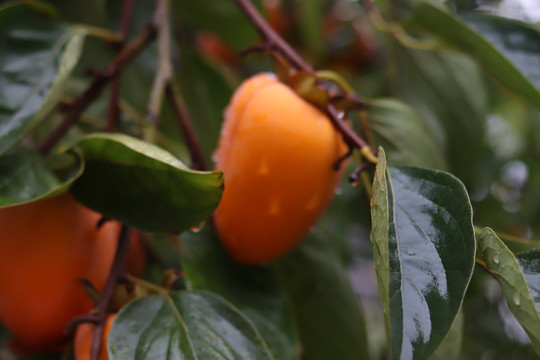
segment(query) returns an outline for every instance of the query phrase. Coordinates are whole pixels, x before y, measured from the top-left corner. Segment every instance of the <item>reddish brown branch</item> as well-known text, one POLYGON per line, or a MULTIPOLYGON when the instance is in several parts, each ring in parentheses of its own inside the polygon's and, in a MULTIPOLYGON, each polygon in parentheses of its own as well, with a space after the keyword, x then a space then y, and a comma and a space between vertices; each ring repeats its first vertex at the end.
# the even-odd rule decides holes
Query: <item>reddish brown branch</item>
MULTIPOLYGON (((306 72, 314 73, 313 67, 302 59, 294 49, 277 34, 258 12, 257 10, 249 0, 236 0, 237 3, 257 30, 262 38, 266 41, 267 45, 277 51, 295 67, 299 70, 308 71, 306 72)), ((374 163, 378 162, 376 158, 366 142, 350 127, 336 109, 332 103, 327 103, 326 112, 335 127, 342 135, 346 143, 351 147, 359 148, 361 152, 370 162, 374 163)))
POLYGON ((243 11, 256 28, 260 35, 266 42, 268 46, 276 49, 295 67, 299 70, 307 71, 311 73, 314 72, 313 67, 299 56, 297 52, 286 42, 276 32, 259 13, 257 10, 249 0, 236 0, 237 4, 243 11))
POLYGON ((91 356, 90 360, 98 360, 103 342, 103 336, 105 323, 107 316, 107 312, 108 308, 117 286, 125 276, 125 272, 127 257, 129 249, 131 233, 131 229, 124 225, 123 224, 114 260, 106 283, 98 304, 98 312, 95 317, 97 320, 95 323, 93 333, 92 343, 90 351, 91 356))
POLYGON ((178 124, 181 129, 192 158, 192 168, 199 170, 206 170, 205 157, 198 141, 196 133, 193 127, 192 122, 186 109, 182 98, 180 92, 176 86, 170 82, 169 82, 166 88, 166 93, 172 105, 178 124))
MULTIPOLYGON (((106 131, 110 132, 114 131, 117 122, 119 117, 119 110, 120 86, 121 84, 119 75, 116 78, 112 80, 110 97, 108 106, 106 131)), ((134 0, 124 0, 118 33, 120 37, 120 41, 112 45, 118 54, 123 49, 133 9, 134 0)))
POLYGON ((163 13, 162 9, 157 7, 155 11, 151 22, 142 30, 138 34, 110 63, 105 71, 97 77, 87 90, 81 96, 75 100, 69 112, 60 125, 37 147, 41 154, 47 154, 57 141, 61 139, 89 105, 101 94, 104 89, 125 67, 156 35, 158 22, 163 13))

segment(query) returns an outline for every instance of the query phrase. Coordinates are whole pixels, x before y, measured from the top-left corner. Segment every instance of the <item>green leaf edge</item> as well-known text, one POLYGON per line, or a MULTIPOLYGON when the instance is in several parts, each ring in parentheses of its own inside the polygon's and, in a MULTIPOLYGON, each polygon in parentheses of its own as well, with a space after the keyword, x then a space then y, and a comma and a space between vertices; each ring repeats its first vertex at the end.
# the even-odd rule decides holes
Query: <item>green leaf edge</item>
POLYGON ((483 66, 481 67, 502 84, 513 92, 540 108, 540 90, 536 88, 518 68, 514 66, 512 62, 487 41, 482 35, 473 30, 462 21, 452 15, 448 9, 442 6, 424 0, 416 6, 413 13, 405 23, 405 27, 411 30, 423 30, 428 32, 453 48, 470 56, 483 66), (461 36, 457 40, 453 36, 441 35, 433 31, 429 24, 418 25, 415 21, 416 16, 422 16, 432 19, 430 22, 437 22, 437 17, 444 16, 446 20, 451 21, 468 33, 468 36, 461 36), (501 71, 496 71, 501 66, 492 66, 492 62, 483 59, 489 58, 501 61, 505 65, 501 75, 501 71), (527 87, 522 90, 522 85, 515 85, 516 79, 524 83, 527 87), (489 54, 489 56, 476 57, 476 53, 489 54))
POLYGON ((481 254, 481 259, 500 282, 501 287, 509 308, 526 332, 531 340, 535 352, 540 355, 540 319, 540 315, 536 308, 535 304, 524 276, 520 265, 515 256, 506 245, 491 228, 485 227, 480 232, 478 236, 478 253, 481 254), (492 256, 483 253, 491 247, 494 250, 498 251, 496 255, 492 256), (531 319, 537 324, 536 328, 530 324, 531 319), (517 293, 511 290, 519 286, 517 293), (510 267, 502 264, 510 263, 510 267), (515 299, 519 299, 519 305, 517 304, 515 299))

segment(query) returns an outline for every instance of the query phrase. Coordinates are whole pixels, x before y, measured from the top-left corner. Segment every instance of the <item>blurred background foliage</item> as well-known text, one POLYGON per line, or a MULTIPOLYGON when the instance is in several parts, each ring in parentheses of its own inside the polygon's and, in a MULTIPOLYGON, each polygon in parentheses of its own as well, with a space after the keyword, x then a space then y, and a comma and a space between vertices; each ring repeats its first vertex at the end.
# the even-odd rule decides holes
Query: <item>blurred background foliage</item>
MULTIPOLYGON (((331 69, 341 74, 360 96, 368 100, 379 98, 397 98, 412 106, 423 120, 434 141, 441 146, 450 171, 465 181, 473 204, 475 226, 491 226, 496 231, 525 239, 540 239, 540 111, 509 92, 493 81, 470 59, 454 52, 407 49, 375 26, 362 2, 346 0, 260 0, 255 2, 273 28, 317 69, 331 69)), ((175 46, 173 57, 179 84, 209 164, 219 135, 223 112, 235 87, 246 77, 260 71, 271 71, 271 63, 266 55, 254 54, 239 56, 240 51, 258 42, 257 34, 232 1, 198 0, 173 0, 172 4, 175 46)), ((373 359, 385 359, 384 322, 380 308, 369 239, 370 220, 368 196, 361 190, 352 188, 345 179, 333 203, 310 236, 329 239, 339 261, 335 265, 347 276, 363 310, 370 339, 370 351, 373 359)), ((477 268, 464 303, 464 331, 460 359, 536 359, 527 337, 507 308, 497 282, 477 268)), ((153 43, 122 73, 122 130, 135 134, 145 131, 146 107, 156 67, 156 47, 153 43)), ((536 0, 439 0, 463 18, 472 13, 490 14, 517 19, 540 29, 540 9, 536 0)), ((122 2, 101 0, 49 0, 64 21, 92 25, 113 30, 117 28, 122 2)), ((69 82, 65 102, 76 96, 89 84, 88 68, 103 69, 116 53, 100 39, 89 37, 86 42, 82 59, 69 82)), ((179 244, 164 238, 149 242, 151 256, 146 278, 158 282, 164 268, 182 266, 176 255, 179 244)), ((165 105, 161 116, 157 143, 189 164, 189 156, 169 106, 165 105)), ((78 125, 71 130, 71 136, 87 131, 103 128, 107 102, 106 93, 86 112, 78 125)), ((128 38, 146 25, 153 8, 153 1, 136 0, 128 38)), ((390 16, 405 18, 416 0, 394 1, 378 0, 377 4, 390 16)), ((58 123, 61 117, 58 113, 39 126, 32 135, 37 142, 58 123)), ((276 265, 278 271, 287 271, 289 264, 299 258, 287 257, 276 265)), ((310 310, 325 310, 321 301, 310 310)), ((295 250, 302 259, 305 245, 295 250)), ((289 283, 290 290, 294 291, 295 284, 289 283)), ((181 278, 176 286, 184 287, 181 278)), ((47 359, 39 355, 31 359, 47 359)))

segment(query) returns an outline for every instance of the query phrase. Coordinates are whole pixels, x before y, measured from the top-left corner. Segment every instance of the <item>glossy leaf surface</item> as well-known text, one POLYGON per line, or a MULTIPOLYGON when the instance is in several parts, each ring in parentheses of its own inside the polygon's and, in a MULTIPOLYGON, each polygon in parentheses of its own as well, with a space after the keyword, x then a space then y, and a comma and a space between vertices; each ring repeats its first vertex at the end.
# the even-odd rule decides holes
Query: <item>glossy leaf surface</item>
POLYGON ((414 109, 402 102, 391 99, 378 99, 370 102, 367 111, 367 116, 372 130, 375 136, 376 143, 384 148, 391 163, 399 165, 420 166, 441 169, 445 169, 447 165, 441 150, 437 145, 432 134, 414 109))
POLYGON ((40 120, 55 106, 60 96, 65 83, 80 57, 86 32, 83 28, 69 27, 19 4, 13 4, 0 7, 0 94, 0 154, 4 153, 15 144, 40 120))
POLYGON ((416 7, 409 22, 410 25, 428 32, 455 48, 473 57, 482 67, 487 72, 512 91, 540 108, 540 61, 538 55, 540 48, 540 32, 532 27, 518 21, 491 16, 481 16, 477 15, 465 17, 466 24, 453 15, 443 6, 424 2, 416 7))
POLYGON ((84 164, 76 154, 68 154, 56 157, 57 162, 52 164, 37 153, 23 146, 17 146, 0 157, 0 207, 17 205, 47 197, 67 191, 72 182, 82 173, 84 164), (58 162, 58 160, 62 160, 64 164, 58 162))
POLYGON ((214 234, 208 228, 196 233, 187 232, 181 235, 183 242, 182 265, 186 278, 186 283, 189 290, 207 290, 221 295, 241 310, 257 327, 275 358, 286 360, 298 360, 300 344, 294 328, 293 314, 285 293, 280 285, 278 280, 268 267, 258 266, 249 266, 236 263, 230 258, 214 234))
POLYGON ((471 207, 465 188, 459 180, 445 172, 409 167, 386 167, 384 152, 381 148, 373 187, 372 226, 371 237, 375 247, 375 257, 377 276, 391 349, 392 359, 424 359, 429 357, 445 338, 461 305, 473 271, 475 246, 471 207))
POLYGON ((496 276, 500 283, 509 308, 527 333, 535 349, 536 353, 540 355, 540 251, 536 249, 514 255, 490 228, 483 228, 478 237, 478 255, 492 273, 496 276))
POLYGON ((477 140, 483 136, 487 101, 486 92, 480 70, 473 61, 460 54, 447 52, 425 51, 409 49, 392 40, 390 41, 392 60, 396 69, 392 74, 398 97, 414 108, 422 118, 439 150, 443 152, 449 170, 461 179, 466 180, 475 169, 475 165, 481 151, 481 142, 477 140))
POLYGON ((207 292, 174 292, 167 295, 155 295, 136 299, 123 308, 115 318, 108 341, 108 352, 111 360, 152 359, 158 360, 195 359, 213 359, 220 360, 231 359, 262 360, 273 359, 264 341, 255 327, 240 311, 222 298, 207 292))
POLYGON ((201 172, 189 170, 186 166, 169 153, 156 146, 122 134, 91 134, 83 137, 75 144, 75 148, 80 151, 85 160, 85 171, 72 187, 72 193, 81 203, 111 219, 115 219, 138 229, 150 232, 180 231, 197 225, 211 214, 219 202, 223 188, 223 179, 222 172, 201 172))
POLYGON ((302 355, 303 360, 335 359, 346 360, 352 360, 369 359, 369 346, 365 318, 360 307, 359 300, 352 290, 347 274, 347 270, 340 253, 339 242, 327 234, 320 233, 310 234, 292 251, 274 264, 281 281, 291 303, 300 335, 303 350, 302 355))

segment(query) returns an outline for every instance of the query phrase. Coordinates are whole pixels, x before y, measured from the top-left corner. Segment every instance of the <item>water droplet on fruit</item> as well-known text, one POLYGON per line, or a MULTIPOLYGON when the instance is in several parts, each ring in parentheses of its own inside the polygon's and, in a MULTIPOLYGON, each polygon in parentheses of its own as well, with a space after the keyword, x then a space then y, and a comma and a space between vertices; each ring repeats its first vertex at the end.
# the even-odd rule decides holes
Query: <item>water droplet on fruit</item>
POLYGON ((271 215, 279 215, 281 210, 280 207, 280 202, 278 198, 272 198, 270 202, 270 205, 268 210, 268 214, 271 215))
POLYGON ((315 194, 312 195, 312 196, 305 206, 306 210, 310 210, 311 211, 316 209, 319 203, 319 194, 317 193, 315 194))
POLYGON ((260 165, 259 163, 259 167, 258 171, 260 175, 266 175, 270 172, 269 171, 268 165, 266 159, 262 159, 260 165))
POLYGON ((342 187, 341 186, 337 186, 339 187, 336 187, 334 191, 336 195, 341 195, 343 191, 342 187))

